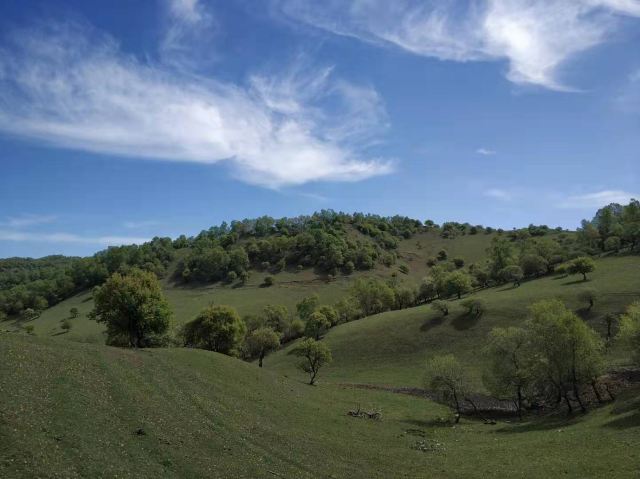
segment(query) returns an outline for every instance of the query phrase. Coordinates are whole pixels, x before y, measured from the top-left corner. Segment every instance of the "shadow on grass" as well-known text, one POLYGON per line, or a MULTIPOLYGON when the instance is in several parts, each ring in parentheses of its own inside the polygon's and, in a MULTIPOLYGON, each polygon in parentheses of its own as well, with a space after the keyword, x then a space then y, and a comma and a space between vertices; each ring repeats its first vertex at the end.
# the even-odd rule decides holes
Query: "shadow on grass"
POLYGON ((567 286, 579 284, 585 284, 590 282, 591 280, 588 278, 585 280, 581 278, 579 279, 570 281, 562 283, 560 283, 564 286, 567 286))
POLYGON ((569 416, 562 414, 555 415, 551 417, 539 418, 525 418, 522 423, 515 422, 508 426, 496 429, 497 433, 509 434, 524 433, 538 431, 547 431, 555 429, 560 429, 573 426, 581 422, 586 415, 575 413, 571 416, 569 416))
POLYGON ((421 331, 426 332, 436 327, 441 325, 445 322, 446 318, 446 316, 440 315, 436 317, 426 321, 421 325, 420 330, 421 331))
POLYGON ((436 427, 445 428, 449 428, 454 425, 453 421, 443 420, 444 419, 433 418, 435 419, 424 420, 412 419, 408 419, 401 421, 404 423, 410 425, 414 427, 423 428, 438 428, 436 427))
POLYGON ((478 322, 481 316, 477 314, 472 315, 465 312, 465 313, 460 314, 453 319, 451 323, 456 330, 466 330, 471 328, 475 326, 478 322))
POLYGON ((63 331, 50 335, 54 337, 57 336, 63 335, 69 333, 69 331, 63 331))
POLYGON ((640 392, 640 388, 633 388, 633 391, 629 391, 628 394, 633 394, 635 397, 626 401, 618 402, 615 404, 611 411, 611 416, 617 416, 616 418, 606 423, 604 427, 616 429, 625 429, 633 427, 640 427, 640 397, 636 397, 640 392))

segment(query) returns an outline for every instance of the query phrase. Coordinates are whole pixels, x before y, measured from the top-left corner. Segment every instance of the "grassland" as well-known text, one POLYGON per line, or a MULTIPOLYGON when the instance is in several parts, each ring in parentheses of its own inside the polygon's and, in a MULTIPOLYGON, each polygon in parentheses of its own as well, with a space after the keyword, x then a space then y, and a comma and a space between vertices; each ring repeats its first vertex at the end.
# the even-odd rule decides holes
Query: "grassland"
POLYGON ((296 377, 289 377, 211 352, 180 349, 129 351, 104 346, 0 333, 0 476, 9 478, 34 477, 176 477, 298 478, 477 477, 638 477, 640 462, 636 453, 640 441, 637 391, 630 391, 614 404, 575 419, 551 418, 518 424, 504 422, 491 426, 466 419, 454 428, 439 421, 447 412, 439 405, 426 400, 384 392, 345 389, 326 382, 317 387, 306 386, 296 377), (358 404, 383 411, 381 421, 352 418, 344 414, 358 404))

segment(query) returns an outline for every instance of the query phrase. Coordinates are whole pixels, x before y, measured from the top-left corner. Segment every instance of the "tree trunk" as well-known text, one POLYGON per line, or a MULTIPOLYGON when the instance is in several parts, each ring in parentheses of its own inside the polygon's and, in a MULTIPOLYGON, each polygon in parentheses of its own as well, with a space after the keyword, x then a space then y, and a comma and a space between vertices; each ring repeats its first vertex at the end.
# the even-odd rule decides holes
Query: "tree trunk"
POLYGON ((580 395, 578 391, 577 385, 574 381, 573 385, 573 389, 574 395, 576 399, 579 404, 581 411, 581 412, 585 413, 586 409, 584 405, 580 395))
POLYGON ((573 411, 573 407, 572 407, 569 399, 566 393, 566 391, 563 395, 566 404, 568 409, 568 414, 571 415, 573 411))
POLYGON ((259 358, 259 367, 262 368, 263 366, 263 360, 265 355, 264 351, 261 351, 259 358))
POLYGON ((461 299, 461 293, 459 290, 457 293, 457 298, 460 299, 461 299))
POLYGON ((592 388, 599 404, 603 402, 603 400, 601 396, 597 387, 597 384, 595 380, 593 380, 591 384, 592 388))
POLYGON ((517 392, 517 412, 520 420, 522 420, 522 388, 518 385, 517 392))
POLYGON ((587 279, 586 273, 582 273, 583 275, 583 281, 586 281, 587 279))
POLYGON ((456 410, 456 417, 455 422, 456 424, 459 423, 460 417, 461 415, 460 410, 460 406, 458 398, 455 389, 453 389, 453 394, 456 410))

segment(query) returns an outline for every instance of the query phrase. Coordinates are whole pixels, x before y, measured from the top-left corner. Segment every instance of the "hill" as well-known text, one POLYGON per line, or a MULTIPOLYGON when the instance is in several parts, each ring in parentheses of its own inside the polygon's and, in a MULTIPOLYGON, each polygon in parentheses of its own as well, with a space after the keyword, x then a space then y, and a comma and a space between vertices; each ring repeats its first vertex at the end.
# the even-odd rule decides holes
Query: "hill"
POLYGON ((636 429, 640 423, 636 391, 630 391, 613 404, 568 422, 562 417, 517 424, 503 423, 493 426, 466 420, 453 429, 440 421, 447 413, 443 406, 418 398, 386 392, 346 389, 329 384, 311 387, 298 381, 216 353, 184 349, 129 350, 0 333, 0 379, 0 475, 4 477, 208 477, 286 478, 317 477, 501 477, 519 475, 530 477, 635 477, 640 466, 635 450, 640 444, 636 429), (383 412, 379 421, 349 417, 346 412, 358 405, 383 412))

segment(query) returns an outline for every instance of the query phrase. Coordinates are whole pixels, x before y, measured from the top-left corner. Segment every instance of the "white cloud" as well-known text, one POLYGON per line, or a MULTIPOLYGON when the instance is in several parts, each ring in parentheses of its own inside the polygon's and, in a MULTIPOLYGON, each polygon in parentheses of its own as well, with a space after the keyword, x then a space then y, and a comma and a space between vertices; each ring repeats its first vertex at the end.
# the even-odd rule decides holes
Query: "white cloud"
POLYGON ((372 0, 310 2, 305 0, 274 0, 281 11, 288 17, 340 35, 352 36, 371 43, 391 44, 418 55, 456 61, 491 61, 506 60, 509 66, 507 76, 510 81, 519 84, 531 84, 557 90, 570 90, 558 77, 558 71, 563 63, 584 51, 606 41, 616 30, 622 17, 640 17, 640 3, 636 0, 480 0, 472 2, 456 0, 438 2, 403 0, 388 1, 372 0))
POLYGON ((491 149, 483 148, 478 148, 476 151, 476 153, 484 156, 488 156, 495 155, 496 153, 496 151, 491 149))
POLYGON ((289 74, 283 77, 256 76, 249 88, 188 74, 182 75, 174 69, 136 59, 121 53, 114 39, 75 25, 50 25, 47 30, 30 30, 14 34, 0 53, 0 130, 21 136, 39 139, 55 146, 130 157, 208 163, 224 162, 231 165, 238 179, 272 188, 321 180, 354 181, 391 172, 389 161, 363 158, 362 150, 352 139, 362 142, 368 131, 384 125, 383 108, 375 90, 333 79, 332 72, 305 69, 304 75, 289 74), (330 111, 320 106, 327 95, 338 101, 342 107, 330 111))
POLYGON ((27 241, 34 242, 59 243, 92 244, 106 246, 113 246, 129 244, 141 244, 150 240, 147 238, 133 237, 111 236, 86 237, 68 233, 37 233, 20 231, 4 230, 0 229, 0 241, 27 241))
POLYGON ((512 194, 506 190, 494 188, 483 191, 483 195, 492 198, 503 201, 510 201, 512 198, 512 194))
POLYGON ((21 215, 13 217, 8 217, 5 222, 0 222, 0 225, 4 225, 13 228, 20 228, 43 224, 47 224, 52 223, 57 220, 57 216, 53 215, 44 215, 26 214, 21 215))
POLYGON ((128 229, 138 229, 151 227, 160 225, 160 222, 153 220, 144 220, 140 221, 125 221, 123 224, 124 227, 128 229))
POLYGON ((603 207, 611 203, 627 204, 633 198, 640 198, 640 195, 620 190, 604 190, 602 191, 580 195, 570 196, 559 202, 557 206, 561 208, 590 209, 594 209, 603 207))

